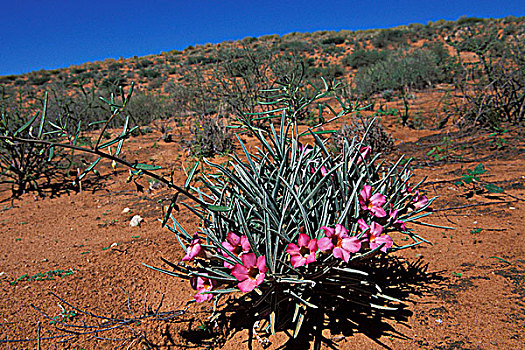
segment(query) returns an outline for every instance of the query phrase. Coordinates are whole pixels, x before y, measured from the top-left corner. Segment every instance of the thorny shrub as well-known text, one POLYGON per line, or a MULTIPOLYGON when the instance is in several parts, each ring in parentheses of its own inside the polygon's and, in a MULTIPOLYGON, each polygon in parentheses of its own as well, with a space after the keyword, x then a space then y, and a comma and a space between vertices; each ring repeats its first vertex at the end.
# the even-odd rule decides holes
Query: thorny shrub
POLYGON ((131 98, 133 87, 133 83, 128 93, 124 95, 124 91, 121 87, 118 95, 112 94, 109 99, 102 98, 111 114, 109 118, 95 122, 99 129, 99 135, 95 143, 90 142, 90 138, 82 135, 82 120, 78 120, 62 105, 53 111, 61 111, 49 115, 47 93, 44 96, 42 109, 32 116, 25 116, 21 109, 8 104, 4 98, 1 102, 0 137, 0 181, 4 183, 11 183, 13 195, 18 196, 30 189, 40 190, 39 182, 43 178, 47 178, 49 183, 63 170, 68 168, 72 163, 74 152, 89 153, 96 156, 95 160, 86 167, 76 178, 75 185, 89 172, 96 172, 95 168, 102 158, 110 159, 115 166, 117 161, 128 167, 138 174, 141 170, 141 166, 151 170, 157 168, 137 163, 132 164, 119 157, 124 140, 128 138, 137 131, 138 126, 130 127, 130 115, 123 117, 124 111, 131 98), (123 125, 122 133, 109 141, 104 140, 106 135, 110 135, 106 129, 115 122, 123 125), (90 147, 84 147, 87 139, 90 147))
MULTIPOLYGON (((40 190, 42 179, 46 179, 48 184, 58 175, 56 170, 64 170, 68 165, 68 159, 62 154, 55 154, 54 148, 49 145, 18 142, 14 142, 4 139, 0 139, 0 183, 6 183, 11 185, 12 196, 17 197, 30 190, 40 190)), ((4 96, 0 102, 0 135, 27 138, 35 136, 48 140, 52 139, 53 135, 46 132, 44 123, 36 123, 37 119, 44 120, 46 115, 47 99, 47 94, 42 109, 32 115, 25 115, 26 111, 10 101, 10 97, 4 96), (30 128, 31 124, 36 124, 34 128, 30 128)))
POLYGON ((189 145, 191 152, 198 157, 207 157, 230 152, 233 148, 233 134, 229 128, 224 124, 223 119, 217 116, 201 116, 196 118, 192 123, 190 130, 192 136, 189 145))
POLYGON ((373 153, 390 153, 394 147, 394 143, 393 139, 378 122, 373 119, 364 117, 360 117, 353 120, 348 125, 344 125, 330 136, 330 143, 334 150, 342 151, 345 140, 351 140, 355 138, 363 140, 363 144, 371 148, 373 153))
POLYGON ((458 83, 465 102, 458 107, 458 111, 461 117, 457 124, 464 129, 470 129, 474 126, 498 130, 503 123, 522 124, 525 118, 525 46, 523 42, 524 29, 520 28, 519 32, 513 35, 505 35, 505 32, 499 32, 495 29, 490 30, 486 29, 466 28, 453 38, 449 39, 449 44, 453 45, 459 53, 464 52, 473 52, 478 59, 473 62, 461 62, 462 73, 458 83))

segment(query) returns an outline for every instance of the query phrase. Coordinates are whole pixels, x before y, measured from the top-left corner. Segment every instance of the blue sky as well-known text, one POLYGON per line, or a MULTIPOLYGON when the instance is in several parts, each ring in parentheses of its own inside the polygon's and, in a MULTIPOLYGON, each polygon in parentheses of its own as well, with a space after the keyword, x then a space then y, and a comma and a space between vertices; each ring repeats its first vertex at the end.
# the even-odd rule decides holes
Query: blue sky
POLYGON ((190 45, 211 43, 269 34, 284 34, 292 32, 310 32, 322 30, 385 28, 412 23, 425 23, 439 19, 454 20, 463 15, 477 17, 489 17, 498 18, 510 15, 525 16, 525 0, 496 1, 492 0, 462 1, 443 0, 439 1, 411 0, 397 1, 377 0, 365 1, 319 0, 281 1, 267 0, 208 0, 164 1, 148 0, 106 1, 52 0, 0 0, 0 75, 19 74, 41 69, 53 69, 102 59, 148 55, 176 49, 180 50, 190 45))

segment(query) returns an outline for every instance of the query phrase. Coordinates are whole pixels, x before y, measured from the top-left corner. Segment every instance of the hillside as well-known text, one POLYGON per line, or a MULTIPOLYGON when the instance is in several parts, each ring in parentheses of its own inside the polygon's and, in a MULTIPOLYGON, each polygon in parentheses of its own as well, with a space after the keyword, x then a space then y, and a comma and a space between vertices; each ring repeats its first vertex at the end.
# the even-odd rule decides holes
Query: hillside
POLYGON ((462 90, 461 80, 479 68, 479 52, 475 53, 479 38, 501 44, 483 48, 496 57, 503 43, 523 42, 524 18, 482 19, 465 17, 455 21, 439 21, 378 30, 300 33, 293 33, 282 36, 270 35, 257 38, 249 37, 239 41, 188 47, 182 52, 174 50, 156 55, 115 60, 111 59, 50 71, 42 70, 19 76, 0 76, 0 86, 4 95, 24 101, 29 105, 42 98, 44 90, 56 96, 54 104, 61 106, 74 105, 76 110, 85 110, 98 105, 98 96, 106 96, 133 82, 135 86, 135 102, 130 108, 130 113, 136 115, 136 122, 146 124, 154 118, 176 117, 189 114, 206 115, 218 112, 226 113, 237 108, 251 109, 262 95, 258 90, 267 88, 293 70, 299 71, 302 63, 304 78, 320 83, 320 76, 329 81, 336 79, 351 84, 350 96, 366 102, 373 95, 380 93, 396 98, 443 83, 453 83, 453 90, 462 90), (408 66, 414 67, 409 71, 403 69, 408 66))

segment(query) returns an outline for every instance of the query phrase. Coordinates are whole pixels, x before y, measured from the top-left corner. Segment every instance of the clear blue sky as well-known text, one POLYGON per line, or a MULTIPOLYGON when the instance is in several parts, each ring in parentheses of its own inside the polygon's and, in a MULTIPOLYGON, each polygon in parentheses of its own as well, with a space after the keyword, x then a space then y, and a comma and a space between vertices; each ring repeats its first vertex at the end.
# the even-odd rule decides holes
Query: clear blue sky
POLYGON ((130 0, 125 1, 101 0, 0 0, 0 75, 19 74, 35 70, 60 68, 89 61, 154 54, 175 49, 183 49, 190 45, 220 42, 226 40, 234 40, 249 36, 325 30, 384 28, 411 23, 424 23, 441 19, 454 20, 463 15, 467 16, 500 18, 508 15, 525 16, 525 0, 482 0, 472 1, 454 0, 427 1, 349 0, 300 0, 296 1, 280 0, 188 0, 184 1, 130 0))

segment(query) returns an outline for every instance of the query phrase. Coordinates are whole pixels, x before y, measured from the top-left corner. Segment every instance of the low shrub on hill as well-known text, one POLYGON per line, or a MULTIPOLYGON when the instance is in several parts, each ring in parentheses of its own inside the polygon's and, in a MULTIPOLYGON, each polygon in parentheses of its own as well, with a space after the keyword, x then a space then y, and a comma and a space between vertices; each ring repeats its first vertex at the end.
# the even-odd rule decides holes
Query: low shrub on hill
POLYGON ((386 59, 388 55, 388 51, 386 50, 378 51, 380 50, 370 50, 358 49, 348 56, 345 56, 342 61, 342 65, 349 66, 355 69, 372 65, 378 62, 386 59))
POLYGON ((360 68, 354 76, 355 84, 355 90, 357 94, 366 97, 387 90, 405 92, 412 89, 415 90, 431 86, 443 80, 443 72, 440 66, 438 66, 437 59, 431 51, 420 49, 412 52, 398 52, 372 65, 360 68))

